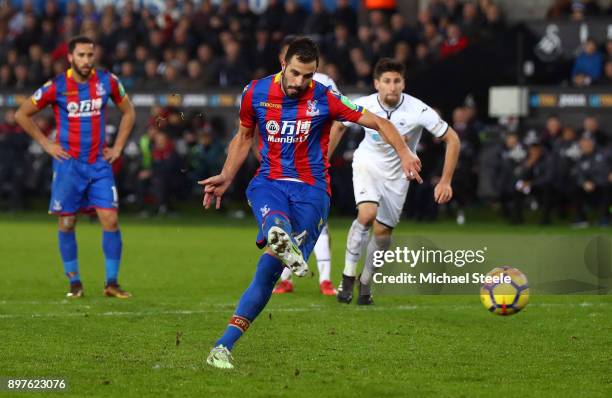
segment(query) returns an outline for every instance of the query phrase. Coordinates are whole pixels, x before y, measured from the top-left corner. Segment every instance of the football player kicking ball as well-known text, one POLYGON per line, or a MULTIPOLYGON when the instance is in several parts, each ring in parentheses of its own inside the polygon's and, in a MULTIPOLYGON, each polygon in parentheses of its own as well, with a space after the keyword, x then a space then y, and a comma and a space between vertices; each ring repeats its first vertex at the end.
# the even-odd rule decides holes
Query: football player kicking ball
POLYGON ((65 273, 71 283, 67 297, 79 298, 84 295, 83 286, 80 279, 75 232, 77 212, 95 210, 103 229, 102 244, 105 260, 106 282, 103 294, 110 297, 127 298, 131 295, 119 287, 118 278, 122 249, 122 240, 118 225, 118 196, 110 163, 118 159, 134 124, 135 111, 118 78, 109 72, 94 68, 94 42, 86 37, 76 37, 70 41, 68 58, 71 68, 65 73, 57 76, 38 89, 29 101, 24 101, 15 115, 20 126, 53 157, 53 178, 49 213, 58 215, 59 225, 58 240, 65 273), (109 100, 113 101, 121 112, 122 116, 116 141, 112 148, 105 147, 105 122, 106 106, 109 100), (48 105, 54 110, 57 131, 55 142, 44 136, 31 117, 48 105))
MULTIPOLYGON (((381 136, 376 130, 366 127, 364 139, 355 152, 352 166, 354 191, 358 215, 350 227, 347 240, 344 271, 341 284, 338 289, 337 300, 342 303, 351 303, 353 296, 354 286, 356 279, 356 266, 367 243, 365 264, 359 280, 357 305, 369 305, 373 303, 371 295, 371 284, 374 271, 373 260, 374 252, 388 250, 393 229, 398 224, 409 186, 409 182, 404 174, 402 162, 386 138, 381 136), (373 235, 367 244, 369 232, 373 225, 373 235)), ((374 71, 374 81, 377 92, 368 96, 361 97, 354 102, 371 112, 388 120, 397 128, 412 152, 416 152, 416 148, 424 128, 446 144, 445 160, 442 176, 434 191, 434 200, 440 204, 448 202, 452 197, 451 181, 458 158, 460 142, 456 132, 432 109, 421 101, 404 93, 404 65, 388 58, 382 58, 376 65, 374 71)), ((330 155, 346 130, 346 124, 335 124, 331 132, 330 147, 330 155)))
MULTIPOLYGON (((328 296, 335 296, 337 292, 331 280, 331 262, 330 239, 327 223, 322 228, 320 234, 313 251, 316 260, 319 273, 319 289, 322 294, 328 296)), ((291 269, 285 268, 282 273, 278 284, 273 291, 273 294, 293 293, 294 287, 291 278, 291 269)), ((339 91, 333 79, 324 73, 314 72, 313 80, 331 88, 333 91, 339 91)), ((285 64, 284 58, 290 43, 295 39, 295 36, 287 36, 280 45, 279 60, 281 67, 285 64)))
POLYGON ((260 139, 261 166, 249 185, 246 194, 259 228, 260 246, 267 249, 259 259, 253 280, 242 296, 225 332, 215 344, 206 360, 209 365, 219 368, 233 368, 231 351, 234 345, 263 309, 269 300, 274 286, 286 265, 299 277, 308 274, 307 260, 327 219, 330 201, 330 192, 327 155, 330 129, 334 120, 353 122, 378 131, 398 153, 402 171, 420 180, 420 160, 410 150, 391 123, 353 104, 347 98, 312 80, 318 65, 319 52, 316 44, 308 38, 299 38, 291 42, 285 57, 285 65, 280 73, 249 83, 244 90, 240 108, 240 125, 237 133, 230 143, 227 160, 220 174, 199 182, 204 188, 203 206, 208 209, 214 200, 219 209, 222 197, 249 153, 256 124, 259 129, 260 139))

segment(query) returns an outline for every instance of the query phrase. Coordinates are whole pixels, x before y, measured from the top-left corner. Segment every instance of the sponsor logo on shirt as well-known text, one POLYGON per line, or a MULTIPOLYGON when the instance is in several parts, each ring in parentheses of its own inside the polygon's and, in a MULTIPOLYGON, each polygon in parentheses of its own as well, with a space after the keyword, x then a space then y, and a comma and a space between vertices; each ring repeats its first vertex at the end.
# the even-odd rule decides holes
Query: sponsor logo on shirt
POLYGON ((96 98, 94 99, 90 99, 84 100, 77 102, 69 102, 67 105, 68 117, 73 118, 86 117, 97 116, 101 114, 102 102, 102 98, 96 98))
POLYGON ((281 121, 281 125, 276 120, 271 120, 266 123, 266 130, 268 133, 267 141, 275 143, 299 143, 307 141, 310 131, 311 125, 311 121, 305 120, 299 120, 281 121))
POLYGON ((267 102, 260 102, 259 104, 261 107, 277 109, 282 109, 282 105, 280 104, 271 103, 267 102))

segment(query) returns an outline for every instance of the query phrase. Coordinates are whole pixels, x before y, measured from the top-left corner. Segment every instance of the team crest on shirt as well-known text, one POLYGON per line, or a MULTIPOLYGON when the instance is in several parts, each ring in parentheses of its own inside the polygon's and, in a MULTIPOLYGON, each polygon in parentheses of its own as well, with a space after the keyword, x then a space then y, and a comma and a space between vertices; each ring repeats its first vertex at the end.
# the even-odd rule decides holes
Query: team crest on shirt
POLYGON ((97 82, 95 86, 96 86, 96 95, 101 97, 105 95, 106 95, 106 91, 102 83, 101 82, 97 82))
POLYGON ((317 107, 318 100, 308 100, 307 103, 307 109, 306 114, 311 117, 319 115, 320 111, 317 107))
POLYGON ((278 123, 274 120, 269 120, 266 124, 266 131, 271 135, 275 135, 280 131, 280 127, 278 123))

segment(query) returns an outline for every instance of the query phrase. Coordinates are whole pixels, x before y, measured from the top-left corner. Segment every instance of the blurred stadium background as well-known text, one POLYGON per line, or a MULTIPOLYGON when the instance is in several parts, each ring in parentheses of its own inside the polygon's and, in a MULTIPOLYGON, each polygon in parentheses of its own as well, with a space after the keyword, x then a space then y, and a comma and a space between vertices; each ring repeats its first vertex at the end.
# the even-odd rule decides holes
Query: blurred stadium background
MULTIPOLYGON (((202 191, 194 182, 219 172, 225 157, 225 149, 235 129, 240 94, 246 82, 278 71, 277 51, 280 41, 289 34, 308 34, 319 43, 325 60, 319 70, 332 77, 349 98, 372 92, 371 68, 380 57, 391 56, 407 65, 407 92, 434 106, 462 137, 460 160, 454 181, 455 199, 441 210, 432 201, 433 186, 441 171, 443 150, 425 134, 417 153, 424 160, 426 183, 412 186, 406 206, 406 217, 425 221, 444 218, 461 224, 471 219, 541 223, 608 224, 610 215, 612 140, 612 0, 487 0, 473 1, 451 0, 197 0, 71 1, 0 1, 0 210, 13 211, 44 208, 50 189, 51 160, 14 122, 14 109, 45 81, 66 69, 67 41, 77 33, 96 39, 98 64, 118 74, 137 108, 137 125, 115 171, 124 209, 145 216, 172 214, 197 205, 202 191)), ((346 135, 332 159, 333 214, 354 214, 351 167, 352 153, 363 135, 358 131, 346 135)), ((258 165, 251 156, 225 204, 237 216, 245 216, 244 188, 258 165)), ((49 109, 35 120, 48 135, 56 134, 49 109)), ((110 112, 107 134, 111 144, 115 133, 118 114, 110 112)))

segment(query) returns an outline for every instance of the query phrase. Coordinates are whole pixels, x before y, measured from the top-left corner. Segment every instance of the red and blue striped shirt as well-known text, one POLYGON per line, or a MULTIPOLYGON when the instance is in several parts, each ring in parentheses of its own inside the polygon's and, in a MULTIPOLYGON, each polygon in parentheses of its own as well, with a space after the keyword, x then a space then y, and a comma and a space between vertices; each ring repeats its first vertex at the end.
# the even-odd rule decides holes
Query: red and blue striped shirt
POLYGON ((106 105, 110 97, 116 105, 121 103, 126 95, 124 88, 118 78, 109 72, 99 69, 93 69, 87 82, 79 83, 72 77, 73 72, 70 68, 66 73, 57 76, 46 83, 34 93, 31 99, 35 106, 40 110, 51 103, 54 112, 57 132, 56 141, 74 158, 84 162, 93 163, 101 156, 105 143, 105 127, 106 105))
POLYGON ((298 98, 292 98, 285 95, 281 87, 281 73, 258 80, 254 80, 245 87, 242 97, 240 112, 240 122, 242 126, 249 128, 259 127, 259 150, 262 160, 257 175, 272 179, 295 179, 331 192, 328 173, 329 165, 327 154, 331 127, 334 120, 357 122, 364 112, 364 108, 353 104, 345 97, 326 86, 313 80, 307 90, 298 98))

